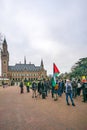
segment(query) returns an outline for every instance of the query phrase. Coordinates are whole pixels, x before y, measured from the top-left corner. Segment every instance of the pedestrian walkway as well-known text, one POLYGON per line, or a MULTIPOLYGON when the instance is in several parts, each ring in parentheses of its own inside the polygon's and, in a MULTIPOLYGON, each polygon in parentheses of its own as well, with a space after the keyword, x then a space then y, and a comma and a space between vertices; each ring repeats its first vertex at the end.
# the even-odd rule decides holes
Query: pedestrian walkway
POLYGON ((65 94, 63 94, 63 96, 58 98, 58 101, 54 101, 51 97, 51 95, 50 93, 46 99, 39 98, 32 98, 32 92, 28 93, 26 91, 26 87, 23 94, 20 94, 20 88, 16 86, 12 86, 14 87, 10 87, 4 88, 0 87, 0 130, 87 130, 87 103, 82 102, 82 97, 78 97, 78 98, 74 100, 76 105, 74 108, 72 105, 68 106, 66 105, 65 94))

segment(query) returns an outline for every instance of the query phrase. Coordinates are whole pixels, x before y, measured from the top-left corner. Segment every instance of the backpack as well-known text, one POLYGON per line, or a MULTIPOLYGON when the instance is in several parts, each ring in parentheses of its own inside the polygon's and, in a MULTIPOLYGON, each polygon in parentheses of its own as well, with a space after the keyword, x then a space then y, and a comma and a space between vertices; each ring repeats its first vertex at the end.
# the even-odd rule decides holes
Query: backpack
POLYGON ((37 83, 33 82, 32 87, 33 90, 36 90, 36 84, 37 83))
POLYGON ((71 86, 69 85, 67 85, 67 93, 71 93, 72 89, 71 91, 71 86))

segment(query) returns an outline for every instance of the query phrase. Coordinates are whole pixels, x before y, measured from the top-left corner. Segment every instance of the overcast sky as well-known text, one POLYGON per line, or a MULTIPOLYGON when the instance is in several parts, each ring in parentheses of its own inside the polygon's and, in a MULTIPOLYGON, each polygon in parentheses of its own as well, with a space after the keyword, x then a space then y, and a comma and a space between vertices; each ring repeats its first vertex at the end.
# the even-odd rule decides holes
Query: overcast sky
POLYGON ((37 65, 35 66, 39 66, 41 62, 41 59, 43 59, 45 69, 47 70, 47 74, 52 74, 53 72, 53 62, 55 62, 61 73, 68 72, 69 72, 71 68, 80 58, 87 57, 87 0, 0 0, 0 33, 2 33, 6 38, 8 46, 8 48, 10 56, 9 64, 12 65, 16 65, 14 64, 21 62, 19 61, 24 62, 24 56, 26 56, 27 63, 31 62, 31 63, 37 65))

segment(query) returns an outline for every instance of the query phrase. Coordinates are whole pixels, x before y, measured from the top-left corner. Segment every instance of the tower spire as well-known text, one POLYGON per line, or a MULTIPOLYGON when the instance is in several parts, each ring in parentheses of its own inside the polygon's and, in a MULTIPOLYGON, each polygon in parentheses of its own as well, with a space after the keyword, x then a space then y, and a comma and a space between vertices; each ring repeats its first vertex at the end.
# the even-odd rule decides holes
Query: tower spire
POLYGON ((6 39, 4 36, 4 42, 3 43, 7 44, 6 39))
POLYGON ((26 64, 26 56, 24 56, 24 64, 26 64))
POLYGON ((41 67, 44 68, 43 60, 41 58, 41 67))
POLYGON ((3 47, 3 51, 6 52, 7 50, 7 45, 6 38, 4 36, 3 47))

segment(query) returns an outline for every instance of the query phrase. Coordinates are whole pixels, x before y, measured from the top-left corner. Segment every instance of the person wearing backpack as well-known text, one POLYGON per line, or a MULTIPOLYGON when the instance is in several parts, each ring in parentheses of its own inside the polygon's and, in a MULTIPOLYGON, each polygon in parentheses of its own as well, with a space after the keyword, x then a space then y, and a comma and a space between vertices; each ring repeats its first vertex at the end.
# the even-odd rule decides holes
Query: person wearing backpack
POLYGON ((66 82, 65 86, 66 88, 66 92, 65 90, 66 94, 66 99, 67 105, 70 105, 68 97, 69 97, 72 103, 72 106, 75 106, 72 96, 72 87, 71 83, 69 79, 67 79, 66 82))

